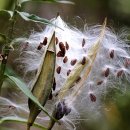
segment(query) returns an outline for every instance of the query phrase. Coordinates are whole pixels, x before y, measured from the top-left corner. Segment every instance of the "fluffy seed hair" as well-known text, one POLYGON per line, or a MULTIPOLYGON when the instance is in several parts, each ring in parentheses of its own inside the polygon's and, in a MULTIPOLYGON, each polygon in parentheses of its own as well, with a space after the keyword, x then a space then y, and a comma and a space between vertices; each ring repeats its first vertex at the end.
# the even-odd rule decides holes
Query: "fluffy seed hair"
MULTIPOLYGON (((79 75, 80 79, 75 82, 70 89, 68 89, 63 99, 67 105, 71 108, 71 112, 66 116, 61 119, 67 127, 67 129, 74 129, 75 127, 71 121, 75 122, 74 118, 76 118, 83 113, 89 110, 94 111, 100 107, 100 96, 105 93, 108 88, 121 88, 125 91, 125 85, 122 80, 124 78, 130 81, 129 77, 130 73, 130 60, 129 45, 124 42, 126 41, 121 40, 120 37, 113 33, 109 28, 105 27, 104 34, 102 40, 100 40, 100 46, 93 62, 93 64, 91 59, 89 59, 89 62, 86 67, 89 66, 92 62, 91 70, 88 75, 83 85, 79 91, 79 87, 77 84, 81 81, 86 70, 84 69, 82 73, 79 75)), ((37 71, 41 63, 41 57, 44 52, 44 50, 49 42, 54 31, 56 36, 56 61, 55 82, 55 87, 52 93, 54 97, 52 97, 56 104, 62 100, 57 98, 57 96, 63 85, 67 79, 69 75, 74 68, 79 62, 83 65, 86 63, 86 59, 89 58, 88 55, 89 50, 91 49, 100 37, 100 34, 102 30, 102 26, 98 25, 90 27, 86 30, 82 32, 77 29, 73 27, 69 27, 61 18, 59 15, 58 17, 51 20, 53 24, 59 27, 53 27, 55 26, 48 25, 43 32, 39 33, 32 34, 27 40, 22 42, 23 43, 20 50, 20 54, 19 58, 14 62, 18 64, 18 70, 23 70, 25 79, 27 78, 28 74, 32 73, 32 80, 34 79, 37 71)), ((30 81, 29 84, 32 88, 30 81)), ((92 52, 92 54, 96 52, 92 52)))

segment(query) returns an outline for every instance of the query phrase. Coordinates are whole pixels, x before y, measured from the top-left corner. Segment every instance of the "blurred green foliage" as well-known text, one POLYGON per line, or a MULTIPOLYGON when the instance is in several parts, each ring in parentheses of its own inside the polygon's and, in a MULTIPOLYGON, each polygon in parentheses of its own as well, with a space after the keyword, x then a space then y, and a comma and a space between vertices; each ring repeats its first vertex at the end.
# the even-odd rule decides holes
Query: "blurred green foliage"
POLYGON ((13 7, 14 1, 15 0, 0 0, 0 9, 11 9, 13 7))

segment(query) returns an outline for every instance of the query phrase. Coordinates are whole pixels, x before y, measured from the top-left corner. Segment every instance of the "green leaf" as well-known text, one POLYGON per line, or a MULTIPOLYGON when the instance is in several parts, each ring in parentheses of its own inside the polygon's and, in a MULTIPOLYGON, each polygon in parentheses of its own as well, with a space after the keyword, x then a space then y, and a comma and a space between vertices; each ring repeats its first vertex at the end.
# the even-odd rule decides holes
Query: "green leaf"
MULTIPOLYGON (((54 32, 52 37, 48 45, 47 49, 43 55, 42 57, 42 61, 41 66, 40 66, 37 74, 36 79, 33 84, 32 94, 33 92, 33 94, 38 100, 42 105, 43 106, 45 105, 47 101, 52 90, 54 78, 55 67, 56 57, 55 40, 55 32, 54 32)), ((35 104, 31 101, 29 99, 29 106, 30 112, 28 120, 28 128, 30 128, 30 127, 33 123, 40 112, 39 109, 36 104, 35 104)))
POLYGON ((8 15, 10 19, 13 17, 13 11, 5 10, 0 10, 0 15, 8 15))
POLYGON ((32 93, 28 88, 22 81, 17 78, 13 76, 11 76, 7 74, 3 75, 6 77, 4 78, 7 78, 11 80, 14 84, 16 86, 29 98, 36 104, 40 107, 38 108, 41 108, 42 111, 45 111, 43 112, 51 118, 55 120, 57 120, 52 117, 51 116, 47 111, 40 103, 35 96, 34 97, 32 93))
POLYGON ((26 2, 49 2, 53 3, 54 2, 66 4, 73 4, 75 3, 68 0, 21 0, 20 3, 21 4, 25 3, 26 2))
MULTIPOLYGON (((10 117, 5 117, 0 119, 0 124, 4 123, 5 122, 11 122, 22 123, 26 124, 27 122, 27 120, 23 118, 17 117, 12 117, 14 116, 10 117)), ((43 130, 47 130, 45 127, 37 123, 35 123, 32 125, 43 130)), ((10 129, 6 128, 2 129, 0 127, 0 130, 13 130, 15 129, 10 129)))
POLYGON ((61 29, 61 28, 57 26, 48 20, 44 18, 42 18, 33 14, 30 14, 25 12, 21 12, 17 11, 18 14, 26 21, 30 21, 38 23, 46 24, 50 24, 55 26, 61 29))

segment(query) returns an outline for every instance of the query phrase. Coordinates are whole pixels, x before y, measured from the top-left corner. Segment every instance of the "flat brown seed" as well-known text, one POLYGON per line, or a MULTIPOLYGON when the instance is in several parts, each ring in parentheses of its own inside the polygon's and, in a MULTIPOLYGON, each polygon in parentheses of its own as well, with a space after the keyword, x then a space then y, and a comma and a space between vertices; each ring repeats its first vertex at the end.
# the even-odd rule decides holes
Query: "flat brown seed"
POLYGON ((56 71, 59 75, 61 71, 61 67, 59 65, 56 70, 56 71))
POLYGON ((38 47, 37 46, 37 50, 41 50, 43 46, 41 43, 40 43, 38 47))
POLYGON ((99 81, 98 80, 97 85, 101 85, 103 82, 104 81, 99 81))
POLYGON ((68 61, 68 57, 66 55, 63 60, 63 63, 66 63, 68 61))
POLYGON ((104 72, 104 76, 107 77, 109 76, 110 70, 108 67, 104 72))
POLYGON ((70 64, 72 65, 72 66, 76 64, 77 60, 78 59, 75 59, 71 60, 70 64))
POLYGON ((83 66, 86 62, 86 58, 84 56, 81 62, 81 63, 83 66))
POLYGON ((75 82, 78 83, 81 79, 80 75, 76 80, 75 82))
POLYGON ((67 76, 69 76, 69 75, 71 71, 72 70, 68 70, 67 72, 67 76))
POLYGON ((64 57, 65 53, 64 55, 62 51, 60 51, 57 53, 57 57, 64 57))
POLYGON ((70 49, 69 48, 69 45, 66 41, 65 45, 66 43, 66 50, 70 49))
POLYGON ((52 90, 49 96, 49 100, 52 100, 53 97, 52 92, 52 90))
POLYGON ((66 52, 65 49, 63 50, 61 50, 62 56, 64 57, 66 52))
POLYGON ((65 56, 65 52, 66 52, 64 44, 61 42, 59 43, 59 47, 61 51, 63 58, 65 56))
POLYGON ((85 43, 85 39, 83 37, 82 43, 82 47, 84 47, 85 43))
POLYGON ((47 45, 47 37, 45 37, 43 43, 41 44, 46 45, 47 45))
POLYGON ((56 45, 57 45, 59 41, 57 37, 55 39, 56 45))
POLYGON ((117 73, 117 76, 118 78, 123 75, 123 70, 119 70, 117 73))
POLYGON ((90 95, 89 95, 92 102, 96 102, 96 96, 94 94, 90 93, 90 95))
POLYGON ((56 86, 56 81, 54 77, 53 85, 53 89, 55 92, 56 86))
POLYGON ((59 47, 61 51, 65 49, 65 47, 63 43, 61 41, 59 44, 59 47))
POLYGON ((113 59, 114 57, 114 50, 111 50, 110 55, 109 53, 110 57, 111 58, 113 59))

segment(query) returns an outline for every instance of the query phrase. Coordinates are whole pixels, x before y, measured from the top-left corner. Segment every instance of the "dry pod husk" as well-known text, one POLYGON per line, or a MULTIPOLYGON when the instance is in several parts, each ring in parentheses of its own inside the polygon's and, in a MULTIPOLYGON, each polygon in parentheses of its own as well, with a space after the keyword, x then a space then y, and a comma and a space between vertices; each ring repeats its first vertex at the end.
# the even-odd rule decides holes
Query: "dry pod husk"
MULTIPOLYGON (((43 56, 43 60, 41 61, 43 61, 40 69, 37 75, 36 80, 34 83, 34 85, 32 91, 33 95, 38 99, 40 103, 44 106, 49 97, 50 94, 53 86, 54 77, 55 65, 56 58, 55 41, 55 31, 52 37, 45 53, 43 56)), ((29 99, 29 102, 28 103, 30 112, 27 125, 28 126, 28 130, 29 130, 36 118, 41 111, 38 106, 29 99)))

